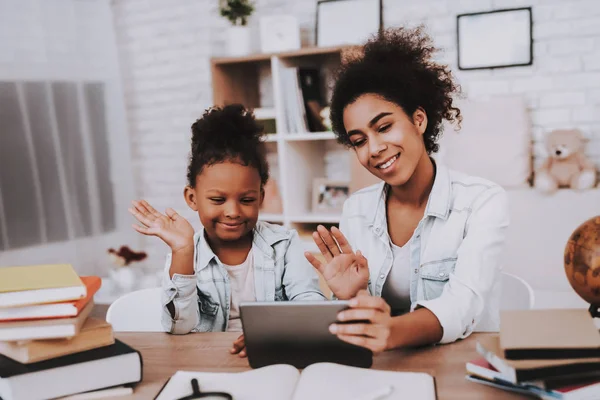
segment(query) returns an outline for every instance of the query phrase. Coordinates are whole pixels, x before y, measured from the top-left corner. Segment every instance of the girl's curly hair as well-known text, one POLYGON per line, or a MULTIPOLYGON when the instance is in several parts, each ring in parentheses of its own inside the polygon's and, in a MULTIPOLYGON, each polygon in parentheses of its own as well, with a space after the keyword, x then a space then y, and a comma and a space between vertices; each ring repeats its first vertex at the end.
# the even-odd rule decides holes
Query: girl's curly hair
POLYGON ((226 161, 235 161, 256 168, 259 173, 262 186, 268 181, 269 171, 264 143, 261 139, 263 135, 263 127, 257 123, 252 112, 245 109, 243 105, 236 104, 223 107, 213 107, 206 110, 201 118, 196 121, 191 127, 192 134, 190 155, 187 175, 188 183, 192 188, 196 186, 196 176, 201 173, 204 167, 226 161))
POLYGON ((333 129, 340 143, 351 146, 343 121, 343 112, 347 105, 351 104, 364 94, 375 94, 400 106, 410 118, 418 107, 424 108, 428 118, 427 128, 423 136, 426 150, 428 154, 437 152, 439 148, 438 141, 442 128, 442 119, 460 124, 462 120, 460 110, 454 106, 452 95, 460 93, 460 86, 456 84, 448 67, 433 61, 432 56, 437 50, 422 26, 414 28, 397 28, 384 30, 372 38, 357 52, 347 57, 338 71, 332 97, 330 113, 333 129))

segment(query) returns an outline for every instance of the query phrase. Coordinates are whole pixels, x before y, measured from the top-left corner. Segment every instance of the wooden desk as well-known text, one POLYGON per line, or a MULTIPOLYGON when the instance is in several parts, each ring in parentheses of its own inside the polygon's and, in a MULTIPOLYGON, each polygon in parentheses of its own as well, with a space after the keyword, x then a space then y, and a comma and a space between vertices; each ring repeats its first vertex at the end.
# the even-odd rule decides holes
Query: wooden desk
MULTIPOLYGON (((144 333, 118 332, 116 337, 140 351, 143 358, 143 381, 135 387, 133 396, 127 397, 133 399, 153 399, 169 377, 179 370, 187 370, 221 372, 239 372, 251 369, 246 359, 228 353, 233 341, 238 337, 238 333, 198 333, 179 336, 162 333, 144 333)), ((526 397, 471 382, 465 380, 465 363, 477 357, 475 349, 476 338, 481 334, 473 334, 468 339, 447 345, 435 346, 414 350, 401 350, 391 351, 375 356, 373 369, 404 371, 426 372, 433 375, 436 380, 438 400, 528 399, 526 397)))

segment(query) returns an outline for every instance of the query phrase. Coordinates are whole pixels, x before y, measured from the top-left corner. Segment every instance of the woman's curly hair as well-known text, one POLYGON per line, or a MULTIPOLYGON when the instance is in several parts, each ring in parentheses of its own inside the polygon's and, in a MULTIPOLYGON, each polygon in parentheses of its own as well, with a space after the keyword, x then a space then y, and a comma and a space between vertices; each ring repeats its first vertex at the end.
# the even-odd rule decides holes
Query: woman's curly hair
POLYGON ((223 107, 213 107, 206 110, 201 118, 191 125, 192 134, 191 147, 187 176, 189 186, 195 187, 197 175, 201 173, 204 167, 226 161, 233 161, 256 168, 259 173, 262 186, 269 180, 269 170, 266 158, 266 148, 262 140, 263 128, 256 120, 252 112, 245 109, 243 105, 236 104, 223 107))
POLYGON ((375 94, 400 106, 410 118, 419 106, 425 110, 428 120, 427 128, 423 136, 426 150, 428 154, 437 152, 439 148, 438 141, 442 128, 442 119, 460 124, 462 117, 459 109, 453 105, 453 94, 460 94, 460 86, 456 84, 448 67, 433 61, 432 56, 437 50, 422 26, 414 28, 397 28, 384 30, 372 38, 356 53, 347 57, 338 71, 332 97, 330 113, 333 129, 340 143, 351 146, 343 121, 343 113, 345 108, 363 94, 375 94))

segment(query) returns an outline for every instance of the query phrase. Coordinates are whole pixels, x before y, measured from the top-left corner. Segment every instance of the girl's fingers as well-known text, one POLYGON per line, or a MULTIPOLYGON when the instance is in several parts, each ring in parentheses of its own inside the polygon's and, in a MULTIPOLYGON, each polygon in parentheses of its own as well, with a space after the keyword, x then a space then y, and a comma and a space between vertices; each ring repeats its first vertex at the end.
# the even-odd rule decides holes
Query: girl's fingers
POLYGON ((313 235, 313 239, 315 243, 319 249, 321 253, 325 258, 327 263, 329 263, 333 258, 333 256, 328 247, 324 242, 319 233, 314 231, 313 235))
POLYGON ((180 217, 178 213, 173 209, 171 208, 167 208, 165 211, 167 216, 174 221, 175 221, 180 217))
POLYGON ((152 221, 143 214, 136 208, 130 207, 128 210, 138 221, 147 227, 151 225, 153 221, 152 221))
POLYGON ((152 221, 156 219, 143 205, 140 201, 132 201, 133 208, 141 215, 145 217, 147 220, 152 221))
POLYGON ((343 234, 338 228, 334 226, 334 227, 331 228, 331 233, 337 242, 342 253, 349 254, 353 251, 347 240, 343 234))
POLYGON ((157 218, 163 217, 163 215, 156 210, 145 200, 141 200, 141 202, 140 202, 150 214, 157 218))
POLYGON ((324 267, 320 260, 317 259, 314 255, 309 252, 305 252, 304 254, 306 259, 310 262, 313 267, 322 274, 324 273, 324 267))
POLYGON ((142 234, 147 235, 156 235, 156 232, 151 228, 146 227, 137 225, 138 224, 132 224, 133 229, 142 234))
POLYGON ((330 233, 324 226, 320 225, 316 228, 323 241, 334 258, 337 255, 341 254, 341 252, 338 246, 333 237, 330 233))

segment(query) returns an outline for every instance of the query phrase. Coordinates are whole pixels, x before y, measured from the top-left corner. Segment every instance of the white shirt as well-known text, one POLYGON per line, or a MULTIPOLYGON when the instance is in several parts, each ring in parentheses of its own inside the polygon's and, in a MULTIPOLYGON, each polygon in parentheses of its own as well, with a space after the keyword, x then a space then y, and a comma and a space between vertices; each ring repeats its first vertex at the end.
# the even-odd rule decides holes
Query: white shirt
POLYGON ((382 291, 382 296, 390 306, 392 310, 392 315, 400 315, 409 311, 411 306, 410 295, 410 251, 409 242, 401 247, 391 243, 393 256, 393 265, 388 275, 382 291))
POLYGON ((251 248, 245 261, 241 264, 234 266, 223 264, 229 276, 231 292, 230 312, 227 331, 242 332, 242 325, 239 310, 239 303, 246 302, 256 301, 254 278, 253 257, 251 248))
MULTIPOLYGON (((480 331, 497 331, 499 327, 500 270, 509 219, 507 196, 504 189, 495 183, 451 170, 440 164, 436 164, 436 174, 423 218, 415 230, 409 246, 410 258, 410 288, 411 310, 419 306, 427 308, 437 317, 443 329, 442 343, 448 343, 468 336, 476 329, 480 331)), ((372 295, 381 296, 382 290, 393 264, 393 256, 387 228, 386 207, 387 188, 383 182, 355 192, 345 203, 340 224, 340 228, 354 250, 360 250, 368 261, 370 274, 369 289, 372 295)))

